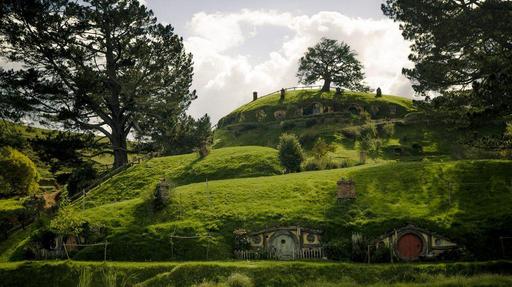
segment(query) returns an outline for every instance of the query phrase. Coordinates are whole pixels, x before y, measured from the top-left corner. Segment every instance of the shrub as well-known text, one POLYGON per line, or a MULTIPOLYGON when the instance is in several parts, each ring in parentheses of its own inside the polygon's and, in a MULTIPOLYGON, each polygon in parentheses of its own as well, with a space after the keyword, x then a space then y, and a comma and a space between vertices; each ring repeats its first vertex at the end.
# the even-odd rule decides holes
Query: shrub
POLYGON ((345 128, 341 130, 342 135, 346 138, 354 140, 358 138, 359 137, 361 133, 361 129, 358 127, 348 127, 350 128, 345 128))
POLYGON ((317 124, 318 123, 316 119, 312 118, 314 119, 310 119, 306 120, 305 125, 306 129, 307 128, 311 127, 317 124))
POLYGON ((296 127, 296 125, 294 121, 281 121, 280 124, 281 130, 286 131, 290 130, 296 127))
POLYGON ((59 211, 58 215, 51 220, 50 225, 50 230, 56 234, 65 236, 72 235, 77 236, 81 234, 86 230, 87 222, 77 210, 73 206, 69 205, 64 205, 59 211))
POLYGON ((304 164, 303 169, 307 171, 313 171, 322 170, 323 168, 320 161, 316 159, 312 158, 313 159, 308 159, 304 164))
POLYGON ((321 158, 325 158, 329 152, 334 152, 336 147, 331 144, 326 143, 322 138, 319 138, 315 143, 312 149, 312 151, 314 154, 315 158, 319 159, 321 158))
POLYGON ((38 184, 39 176, 35 164, 26 156, 22 153, 10 147, 4 147, 0 149, 0 170, 2 170, 0 177, 0 198, 3 197, 20 196, 35 193, 39 188, 38 184))
POLYGON ((330 169, 335 169, 340 167, 340 165, 336 162, 331 159, 327 158, 311 158, 307 160, 303 166, 303 169, 307 171, 312 171, 330 169))
POLYGON ((299 172, 301 168, 301 164, 304 159, 304 153, 302 148, 296 136, 292 134, 282 134, 279 139, 278 152, 280 163, 285 167, 287 172, 299 172))
POLYGON ((254 285, 253 280, 249 277, 246 275, 238 273, 233 273, 228 277, 227 282, 227 286, 230 287, 253 287, 254 285))
POLYGON ((73 171, 69 178, 67 187, 68 193, 70 197, 81 191, 89 185, 97 176, 97 172, 94 168, 92 164, 88 163, 84 163, 84 164, 77 168, 73 170, 73 171))

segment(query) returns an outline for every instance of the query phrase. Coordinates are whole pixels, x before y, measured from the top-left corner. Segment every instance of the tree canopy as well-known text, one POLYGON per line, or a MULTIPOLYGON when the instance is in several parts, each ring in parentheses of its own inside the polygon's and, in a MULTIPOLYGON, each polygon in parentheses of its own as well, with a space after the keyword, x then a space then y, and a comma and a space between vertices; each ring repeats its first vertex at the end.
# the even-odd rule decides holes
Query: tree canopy
POLYGON ((3 96, 10 107, 17 107, 20 103, 30 103, 29 108, 41 118, 61 123, 66 127, 102 132, 110 141, 115 167, 127 163, 127 137, 137 125, 152 118, 156 106, 167 105, 167 111, 176 117, 181 116, 196 97, 195 91, 190 91, 193 73, 192 56, 184 50, 182 38, 175 34, 172 26, 158 23, 152 12, 135 0, 91 0, 77 1, 24 0, 20 1, 9 1, 2 5, 3 16, 0 20, 0 56, 21 64, 21 69, 0 72, 0 93, 16 95, 17 102, 3 96))
POLYGON ((421 0, 417 1, 405 0, 388 0, 381 6, 384 14, 399 22, 404 38, 412 42, 410 60, 416 65, 412 68, 404 68, 403 73, 412 80, 414 90, 420 94, 424 95, 431 91, 440 93, 443 97, 438 97, 432 101, 434 108, 438 107, 450 111, 458 110, 456 117, 461 117, 463 113, 472 117, 484 115, 495 116, 510 113, 512 106, 512 35, 512 20, 512 2, 495 0, 421 0))
POLYGON ((39 174, 35 165, 26 155, 10 147, 2 147, 0 150, 0 170, 2 171, 0 174, 0 198, 5 197, 22 196, 35 193, 39 188, 38 182, 39 178, 39 174))
POLYGON ((364 77, 363 66, 357 59, 356 54, 346 43, 331 39, 322 38, 321 41, 314 46, 308 48, 304 56, 300 58, 297 76, 300 83, 307 84, 312 84, 322 80, 324 81, 322 91, 329 91, 331 83, 354 90, 364 90, 368 89, 362 83, 364 77))

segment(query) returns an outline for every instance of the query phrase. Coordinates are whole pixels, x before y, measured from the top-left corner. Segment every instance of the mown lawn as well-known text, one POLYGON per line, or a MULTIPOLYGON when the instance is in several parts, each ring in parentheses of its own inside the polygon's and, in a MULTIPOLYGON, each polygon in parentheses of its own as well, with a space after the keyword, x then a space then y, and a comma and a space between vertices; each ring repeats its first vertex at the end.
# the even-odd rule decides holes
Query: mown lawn
POLYGON ((234 273, 242 274, 249 277, 256 287, 265 286, 271 287, 320 286, 327 287, 344 286, 507 286, 512 280, 512 262, 506 261, 437 264, 380 264, 374 265, 347 263, 321 262, 286 262, 264 261, 245 262, 239 261, 221 262, 217 261, 180 263, 172 262, 114 262, 42 261, 38 262, 0 263, 1 286, 53 286, 57 287, 78 286, 110 286, 108 279, 115 278, 115 286, 120 286, 123 281, 129 286, 151 287, 164 286, 187 287, 210 281, 210 286, 228 286, 215 284, 224 282, 227 277, 234 273), (89 284, 84 284, 86 277, 90 278, 89 284))

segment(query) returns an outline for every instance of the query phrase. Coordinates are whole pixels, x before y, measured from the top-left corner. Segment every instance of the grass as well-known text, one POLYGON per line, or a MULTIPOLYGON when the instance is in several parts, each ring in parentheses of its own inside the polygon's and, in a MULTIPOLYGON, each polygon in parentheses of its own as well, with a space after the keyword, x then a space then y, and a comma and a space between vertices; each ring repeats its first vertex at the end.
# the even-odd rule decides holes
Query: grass
POLYGON ((93 206, 136 198, 154 190, 158 182, 163 178, 171 181, 177 185, 227 178, 239 178, 281 174, 282 168, 277 159, 277 150, 264 147, 247 146, 245 147, 236 147, 213 150, 210 155, 203 159, 198 158, 196 153, 182 155, 156 158, 135 166, 105 182, 91 192, 87 200, 88 206, 93 206))
MULTIPOLYGON (((207 252, 210 259, 226 259, 232 256, 233 229, 242 228, 256 230, 275 225, 298 225, 323 229, 325 233, 324 241, 337 240, 348 240, 353 232, 359 232, 371 238, 408 223, 412 223, 444 235, 467 248, 468 252, 481 259, 500 257, 499 236, 511 236, 507 232, 512 230, 512 217, 508 208, 512 205, 511 173, 512 162, 495 160, 476 161, 385 163, 361 166, 350 168, 273 176, 216 180, 206 183, 192 183, 179 186, 173 191, 165 209, 160 211, 155 211, 148 196, 154 186, 146 178, 152 178, 156 181, 163 173, 180 174, 159 160, 143 167, 152 173, 128 171, 121 174, 114 182, 108 183, 95 191, 82 214, 91 224, 106 227, 109 246, 107 257, 111 260, 205 260, 207 252), (338 204, 334 197, 337 180, 342 176, 354 179, 358 195, 356 200, 350 203, 338 204), (169 240, 171 235, 192 236, 197 238, 169 240), (120 194, 132 199, 120 200, 120 194)), ((76 254, 76 258, 89 259, 103 258, 103 247, 88 247, 76 254)))
POLYGON ((328 287, 341 286, 504 286, 512 280, 511 272, 512 263, 505 261, 439 264, 384 264, 376 265, 323 262, 271 262, 267 261, 243 262, 194 262, 180 263, 170 262, 164 263, 142 262, 133 263, 125 262, 114 263, 67 261, 42 261, 39 262, 0 263, 0 276, 2 280, 2 286, 40 286, 46 282, 52 282, 52 286, 60 287, 77 286, 80 282, 80 275, 86 271, 91 282, 90 286, 109 286, 115 276, 116 282, 129 281, 129 286, 133 285, 141 287, 174 286, 187 287, 206 282, 225 282, 235 272, 252 279, 256 287, 269 286, 269 287, 322 286, 328 287))
POLYGON ((20 200, 14 198, 10 198, 8 199, 0 199, 0 212, 15 212, 21 209, 23 209, 23 206, 20 200))
MULTIPOLYGON (((335 92, 333 91, 321 93, 317 90, 297 90, 293 91, 287 91, 285 95, 285 102, 280 102, 280 93, 275 93, 258 99, 242 106, 231 113, 247 112, 267 107, 273 107, 285 104, 300 104, 307 101, 331 100, 335 99, 335 92)), ((409 110, 412 110, 412 101, 409 99, 401 97, 386 95, 380 98, 376 98, 375 94, 362 92, 345 91, 339 101, 344 101, 354 103, 389 103, 401 106, 409 110)))

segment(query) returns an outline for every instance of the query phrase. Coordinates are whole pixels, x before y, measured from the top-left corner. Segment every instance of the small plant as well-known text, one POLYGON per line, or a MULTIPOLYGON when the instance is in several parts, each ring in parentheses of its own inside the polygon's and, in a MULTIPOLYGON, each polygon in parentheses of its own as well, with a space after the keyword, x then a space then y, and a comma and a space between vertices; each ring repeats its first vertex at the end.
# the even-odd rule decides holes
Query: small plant
POLYGON ((89 268, 82 268, 80 271, 78 286, 79 287, 87 287, 91 286, 92 280, 92 273, 89 268))
POLYGON ((50 223, 50 230, 55 233, 62 236, 78 236, 83 233, 88 223, 76 209, 71 205, 64 202, 57 215, 57 216, 52 219, 50 223))
POLYGON ((280 163, 285 167, 287 172, 299 172, 301 168, 301 164, 304 159, 304 153, 302 147, 299 142, 296 136, 292 134, 282 134, 279 140, 278 150, 280 163))
POLYGON ((246 275, 239 273, 233 273, 227 278, 227 282, 226 282, 228 287, 253 287, 254 285, 253 280, 249 277, 246 275))
POLYGON ((316 159, 322 159, 326 157, 329 152, 334 152, 335 150, 335 146, 331 144, 324 142, 326 141, 322 138, 318 138, 314 145, 312 149, 313 154, 316 159))

